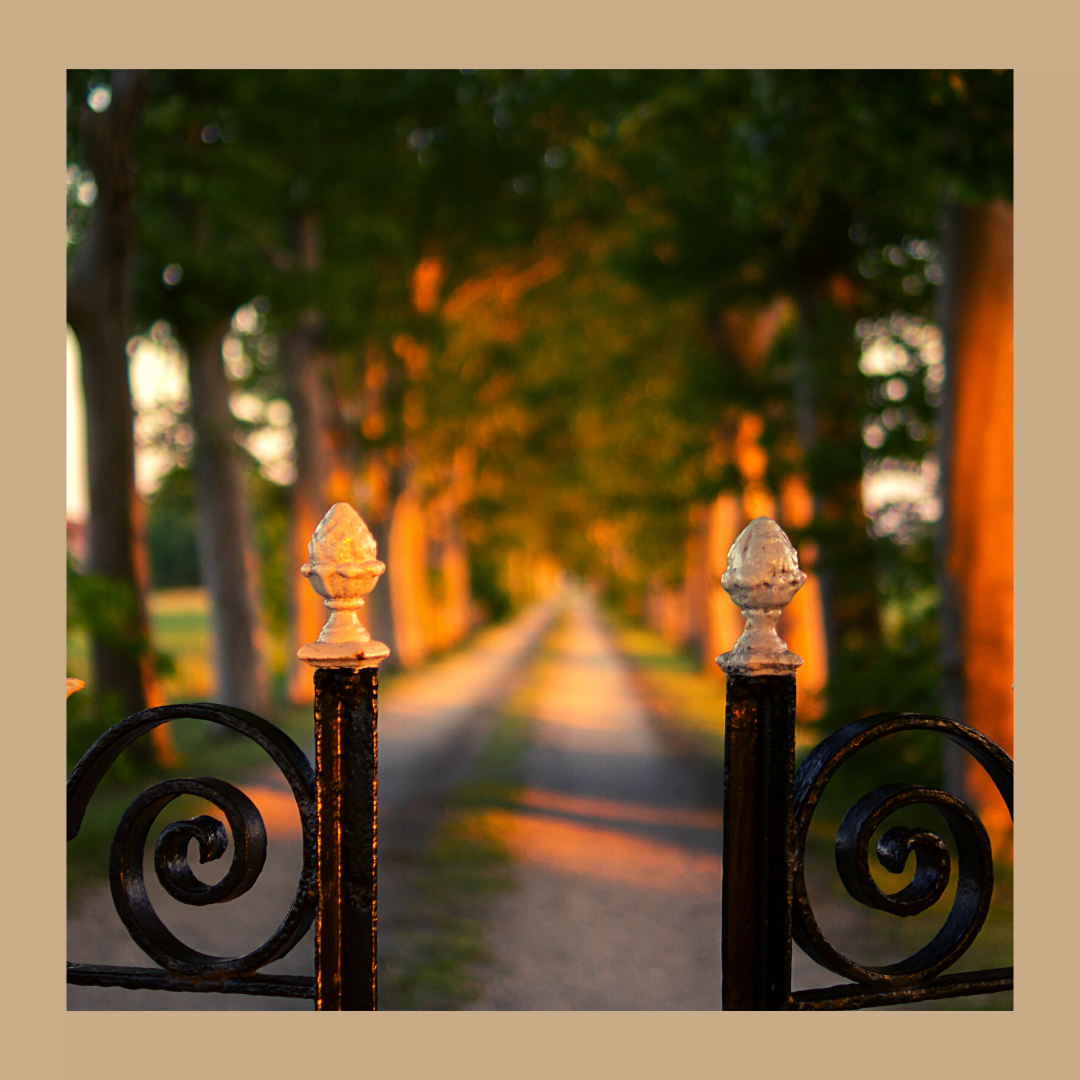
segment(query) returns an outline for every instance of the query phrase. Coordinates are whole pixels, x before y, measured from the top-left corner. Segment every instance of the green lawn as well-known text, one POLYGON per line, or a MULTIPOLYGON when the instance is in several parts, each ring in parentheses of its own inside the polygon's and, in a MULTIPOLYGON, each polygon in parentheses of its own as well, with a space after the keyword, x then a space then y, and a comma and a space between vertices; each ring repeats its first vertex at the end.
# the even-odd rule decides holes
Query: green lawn
MULTIPOLYGON (((167 702, 196 701, 208 700, 212 691, 213 679, 210 658, 209 598, 203 588, 183 588, 157 591, 150 594, 148 604, 151 626, 151 637, 154 647, 171 658, 175 672, 163 678, 163 690, 167 702)), ((89 672, 88 646, 85 631, 78 630, 69 633, 67 655, 68 675, 86 680, 89 672)))
POLYGON ((537 689, 553 656, 552 643, 566 621, 561 618, 548 632, 524 685, 504 705, 470 771, 469 778, 452 793, 443 819, 414 879, 410 905, 400 930, 381 952, 380 1007, 389 1010, 453 1010, 476 1000, 482 988, 483 967, 492 960, 484 935, 485 918, 495 895, 515 885, 510 871, 511 855, 489 813, 515 806, 522 778, 522 768, 533 724, 531 715, 537 689))
MULTIPOLYGON (((151 768, 132 762, 127 751, 93 796, 79 836, 68 844, 69 891, 107 875, 108 849, 117 821, 133 798, 151 783, 169 776, 187 776, 211 773, 235 783, 244 780, 247 775, 270 764, 270 759, 254 742, 194 718, 171 722, 169 729, 180 760, 173 769, 151 768)), ((213 700, 213 680, 210 656, 209 600, 204 588, 160 590, 151 594, 148 602, 154 647, 170 656, 175 670, 161 679, 166 703, 213 700)), ((311 708, 279 704, 271 718, 304 749, 310 752, 313 737, 311 708)), ((73 632, 68 639, 68 675, 86 679, 89 665, 86 638, 82 632, 73 632)), ((209 807, 198 800, 183 797, 169 806, 160 820, 161 824, 207 812, 209 807)))

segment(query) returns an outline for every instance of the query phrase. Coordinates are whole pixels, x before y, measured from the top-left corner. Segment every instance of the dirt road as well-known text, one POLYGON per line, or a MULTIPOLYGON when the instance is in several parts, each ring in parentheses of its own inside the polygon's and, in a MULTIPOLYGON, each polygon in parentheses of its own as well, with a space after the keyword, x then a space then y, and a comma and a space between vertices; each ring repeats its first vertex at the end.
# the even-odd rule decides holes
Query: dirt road
MULTIPOLYGON (((415 674, 400 677, 380 699, 379 732, 379 928, 382 941, 394 933, 395 918, 407 890, 411 852, 422 844, 437 815, 438 800, 460 778, 500 703, 529 666, 531 656, 557 610, 553 602, 536 606, 512 622, 485 632, 470 647, 415 674)), ((284 780, 273 770, 242 786, 259 808, 267 827, 269 840, 266 866, 252 890, 228 904, 196 909, 179 903, 166 895, 151 872, 146 887, 158 913, 176 935, 193 947, 215 955, 240 955, 268 938, 284 915, 294 895, 301 865, 299 816, 284 780)), ((106 883, 98 883, 69 904, 68 955, 71 961, 152 967, 152 962, 133 944, 115 912, 106 883)), ((220 1010, 311 1009, 311 1002, 235 995, 210 995, 68 986, 69 1010, 220 1010)), ((313 936, 311 932, 287 957, 263 970, 285 974, 313 974, 313 936)))
POLYGON ((518 809, 502 812, 501 831, 518 859, 518 889, 500 898, 489 926, 489 940, 496 957, 484 994, 472 1008, 510 1010, 719 1009, 720 989, 721 791, 708 789, 692 765, 669 755, 633 690, 626 670, 588 597, 576 595, 571 602, 567 622, 555 641, 555 654, 535 675, 533 742, 526 761, 526 783, 518 809))
MULTIPOLYGON (((716 1010, 720 1007, 721 787, 717 774, 672 753, 643 705, 592 600, 580 592, 564 597, 566 617, 537 659, 537 647, 561 606, 556 601, 532 609, 514 622, 488 632, 462 652, 394 683, 380 700, 379 938, 387 957, 409 931, 410 890, 421 854, 440 818, 444 797, 469 774, 468 768, 503 702, 510 698, 531 717, 531 733, 523 764, 524 785, 512 806, 502 802, 486 811, 486 820, 515 858, 511 871, 517 887, 494 898, 484 932, 494 961, 478 972, 484 990, 470 1008, 481 1010, 716 1010)), ((156 908, 180 939, 208 953, 238 955, 269 937, 290 904, 300 869, 299 819, 283 781, 269 773, 244 787, 262 811, 270 837, 267 865, 252 891, 234 902, 209 909, 185 907, 166 896, 152 875, 147 883, 156 908)), ((149 966, 116 917, 106 884, 99 884, 70 906, 68 928, 69 958, 83 962, 149 966)), ((311 1010, 308 1001, 68 987, 69 1009, 311 1010)), ((874 934, 851 917, 851 902, 842 905, 826 894, 816 909, 843 948, 847 931, 856 956, 873 943, 874 934)), ((839 981, 794 949, 793 986, 830 985, 839 981)), ((312 935, 268 972, 312 974, 312 935)))

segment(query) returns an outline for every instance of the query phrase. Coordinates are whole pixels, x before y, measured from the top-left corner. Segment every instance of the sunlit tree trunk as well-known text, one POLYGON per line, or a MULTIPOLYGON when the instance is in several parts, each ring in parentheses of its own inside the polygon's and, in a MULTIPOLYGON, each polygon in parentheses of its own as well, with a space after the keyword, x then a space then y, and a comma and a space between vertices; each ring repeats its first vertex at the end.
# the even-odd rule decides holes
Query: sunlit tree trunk
POLYGON ((368 494, 364 505, 359 508, 375 539, 380 558, 387 567, 379 581, 379 585, 366 599, 366 605, 360 615, 373 638, 387 644, 391 650, 390 658, 381 665, 384 670, 401 664, 398 646, 393 598, 394 584, 399 572, 391 555, 391 531, 395 508, 404 486, 403 468, 398 464, 389 462, 383 453, 368 461, 364 476, 368 494))
MULTIPOLYGON (((111 105, 100 114, 85 107, 81 121, 88 165, 94 175, 97 193, 67 287, 67 319, 79 343, 86 416, 89 505, 87 573, 108 578, 131 597, 132 623, 121 631, 137 647, 125 649, 96 638, 91 641, 92 689, 99 701, 113 701, 121 716, 163 703, 160 686, 145 647, 139 658, 137 644, 149 640, 145 593, 148 582, 140 526, 140 507, 134 484, 133 412, 126 345, 132 329, 131 279, 135 246, 135 175, 131 159, 131 141, 141 112, 147 73, 121 70, 113 74, 111 105)), ((159 728, 153 745, 163 764, 174 756, 166 728, 159 728)))
POLYGON ((200 575, 211 597, 213 648, 217 701, 265 715, 269 705, 268 683, 263 646, 258 583, 258 568, 238 446, 235 440, 236 425, 229 407, 229 385, 222 360, 222 344, 229 325, 226 321, 195 344, 189 355, 192 421, 196 436, 195 467, 200 575))
MULTIPOLYGON (((1013 615, 1013 209, 1000 200, 982 207, 950 207, 946 230, 946 291, 943 302, 947 373, 942 414, 942 461, 943 517, 940 528, 939 563, 943 599, 941 623, 945 713, 980 730, 1012 753, 1013 615)), ((985 773, 961 754, 948 759, 951 782, 960 780, 975 802, 992 838, 1010 844, 1011 823, 1007 810, 985 773)))
POLYGON ((428 617, 430 605, 427 584, 427 533, 423 508, 414 475, 410 477, 395 503, 390 528, 386 564, 394 567, 388 590, 392 608, 398 659, 403 667, 415 666, 426 660, 429 650, 425 622, 428 617))
MULTIPOLYGON (((828 671, 835 671, 839 655, 869 657, 880 643, 881 635, 877 592, 873 575, 874 560, 862 502, 861 420, 862 384, 851 348, 849 321, 837 311, 831 296, 804 289, 798 294, 792 372, 796 436, 802 456, 807 462, 808 490, 811 496, 812 524, 819 541, 806 552, 818 581, 828 671), (831 455, 828 469, 815 472, 810 464, 825 444, 831 455), (829 396, 819 395, 819 380, 831 379, 829 396), (828 355, 831 367, 823 361, 828 355)), ((876 702, 864 702, 854 707, 873 707, 876 702)))
MULTIPOLYGON (((803 658, 804 664, 797 670, 796 711, 798 720, 812 721, 820 716, 824 705, 823 697, 828 675, 828 663, 820 579, 813 569, 816 563, 816 545, 806 540, 798 546, 800 564, 808 576, 803 586, 784 610, 779 625, 779 632, 792 651, 803 658)), ((785 529, 800 530, 810 525, 813 517, 813 501, 805 481, 800 474, 788 477, 780 491, 780 522, 785 529)))
MULTIPOLYGON (((766 481, 768 457, 760 441, 765 427, 762 416, 748 411, 738 417, 730 450, 742 480, 742 497, 720 494, 711 508, 710 562, 713 585, 710 599, 715 640, 710 642, 710 658, 730 648, 744 627, 741 615, 719 585, 730 546, 743 527, 757 516, 770 516, 787 529, 803 529, 811 523, 814 506, 802 474, 789 475, 778 500, 766 481)), ((820 580, 814 569, 816 549, 806 542, 799 545, 800 562, 808 574, 806 583, 783 614, 780 630, 790 648, 804 659, 797 681, 797 716, 808 721, 820 714, 822 693, 828 670, 820 580)), ((759 367, 794 314, 791 302, 781 298, 760 309, 725 309, 720 318, 724 347, 748 373, 759 367)), ((800 407, 804 412, 813 402, 803 400, 800 407)))
POLYGON ((461 507, 467 503, 473 488, 475 463, 471 454, 459 447, 452 463, 448 494, 447 527, 447 545, 443 557, 443 571, 448 584, 448 598, 453 643, 457 643, 471 631, 473 622, 472 588, 467 543, 461 520, 461 507))
POLYGON ((332 397, 332 358, 319 348, 319 322, 316 313, 309 313, 285 338, 283 352, 286 386, 294 421, 297 475, 291 490, 291 509, 286 587, 289 599, 290 647, 287 658, 287 695, 293 704, 310 704, 314 699, 313 667, 295 659, 296 650, 317 638, 329 615, 322 600, 299 571, 307 559, 309 542, 320 520, 336 501, 351 501, 350 474, 334 438, 335 416, 332 397))
POLYGON ((721 586, 720 581, 726 569, 727 555, 734 540, 745 524, 743 508, 739 497, 730 493, 720 493, 708 507, 706 553, 708 572, 709 623, 707 643, 703 659, 705 670, 722 678, 723 674, 714 662, 717 656, 731 649, 743 630, 745 623, 739 610, 721 586))
POLYGON ((687 539, 684 578, 685 608, 685 624, 682 642, 696 654, 703 655, 708 641, 710 591, 709 587, 708 508, 707 504, 698 504, 690 508, 690 530, 687 539))
POLYGON ((432 610, 427 629, 428 643, 433 651, 440 651, 456 644, 467 634, 470 626, 470 588, 467 552, 458 517, 455 491, 451 483, 438 499, 432 500, 426 509, 427 532, 430 538, 428 546, 429 571, 433 571, 438 584, 437 595, 430 596, 432 610))

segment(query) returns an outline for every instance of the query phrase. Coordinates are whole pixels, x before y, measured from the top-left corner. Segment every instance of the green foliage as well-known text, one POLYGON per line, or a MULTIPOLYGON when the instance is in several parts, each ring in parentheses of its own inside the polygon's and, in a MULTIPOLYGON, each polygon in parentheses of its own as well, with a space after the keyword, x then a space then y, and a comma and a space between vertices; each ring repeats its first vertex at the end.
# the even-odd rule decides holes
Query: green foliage
MULTIPOLYGON (((905 596, 923 594, 933 581, 933 563, 919 555, 928 528, 888 512, 868 521, 862 507, 862 474, 884 461, 919 464, 933 454, 942 365, 926 358, 942 272, 937 218, 946 201, 1011 198, 1013 82, 1009 71, 192 71, 153 72, 138 142, 140 255, 136 275, 139 324, 165 319, 189 348, 256 297, 263 326, 244 346, 251 360, 236 387, 267 400, 289 392, 274 343, 306 320, 317 322, 321 346, 335 354, 334 386, 361 402, 337 432, 359 458, 415 463, 426 491, 444 490, 458 453, 467 452, 476 480, 463 512, 477 599, 496 615, 506 607, 504 564, 512 552, 548 553, 633 609, 654 574, 674 582, 682 570, 689 507, 740 485, 728 443, 741 410, 761 415, 773 492, 795 471, 806 475, 818 508, 814 522, 792 539, 817 543, 834 650, 830 717, 877 708, 908 671, 905 702, 932 700, 932 608, 899 636, 884 625, 905 596), (753 368, 740 363, 723 330, 723 311, 768 303, 786 296, 795 314, 770 354, 753 368), (411 292, 413 270, 425 256, 440 260, 442 309, 417 311, 411 292), (875 341, 900 349, 907 359, 893 370, 865 370, 864 354, 875 341), (405 362, 401 335, 424 351, 424 363, 405 362), (168 285, 161 273, 171 263, 183 267, 180 281, 168 285)), ((275 626, 285 618, 280 564, 284 503, 259 493, 266 609, 275 626)), ((78 136, 71 121, 71 223, 80 228, 78 136)), ((102 72, 72 72, 68 79, 73 111, 102 72)))
MULTIPOLYGON (((67 637, 80 633, 91 639, 95 639, 137 661, 148 661, 159 675, 173 671, 172 658, 154 649, 144 630, 138 598, 129 583, 96 575, 81 574, 69 559, 67 567, 67 637)), ((124 716, 118 695, 100 694, 84 689, 68 700, 67 758, 69 771, 97 737, 124 716)), ((145 748, 133 749, 122 756, 116 767, 118 778, 127 779, 140 775, 150 766, 150 757, 145 748)))
POLYGON ((278 636, 285 636, 288 624, 288 606, 287 583, 299 569, 291 565, 289 545, 290 490, 266 479, 254 469, 249 469, 246 478, 255 525, 255 538, 261 569, 261 592, 263 617, 270 632, 278 636))
POLYGON ((146 518, 145 537, 149 555, 153 587, 160 589, 200 585, 197 546, 197 531, 193 472, 189 469, 176 468, 167 475, 150 501, 146 518))
POLYGON ((486 608, 489 618, 495 621, 500 621, 510 614, 512 609, 512 599, 500 580, 501 567, 489 547, 469 546, 469 564, 471 592, 474 600, 486 608))
POLYGON ((151 646, 142 628, 138 596, 128 583, 101 576, 80 573, 69 559, 67 569, 67 630, 84 629, 92 636, 137 661, 152 653, 151 646))

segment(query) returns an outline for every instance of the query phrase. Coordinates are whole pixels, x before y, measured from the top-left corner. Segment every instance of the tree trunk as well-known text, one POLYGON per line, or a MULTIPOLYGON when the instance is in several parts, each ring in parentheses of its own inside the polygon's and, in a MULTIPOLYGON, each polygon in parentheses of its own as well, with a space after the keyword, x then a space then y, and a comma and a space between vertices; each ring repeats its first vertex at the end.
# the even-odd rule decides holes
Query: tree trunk
MULTIPOLYGON (((814 721, 821 715, 824 705, 824 693, 828 676, 828 662, 820 579, 813 569, 816 564, 816 545, 811 541, 803 541, 798 547, 800 565, 807 575, 803 586, 783 611, 778 627, 780 635, 792 651, 803 658, 804 663, 797 671, 796 700, 796 716, 800 721, 814 721)), ((813 501, 803 475, 795 474, 786 479, 780 493, 780 518, 782 526, 788 530, 800 530, 809 526, 813 519, 813 501)))
POLYGON ((369 517, 365 515, 365 519, 376 542, 378 554, 386 566, 386 570, 379 580, 378 588, 365 598, 365 606, 361 613, 364 624, 373 638, 386 644, 391 650, 391 655, 379 666, 384 670, 392 670, 400 665, 392 596, 393 583, 397 575, 393 560, 389 557, 392 515, 392 509, 401 493, 395 493, 387 516, 369 517))
MULTIPOLYGON (((1012 752, 1013 612, 1013 467, 1012 447, 1013 367, 1013 208, 1000 200, 982 207, 951 207, 946 214, 946 289, 942 299, 947 368, 941 437, 943 515, 939 532, 939 573, 942 591, 941 650, 945 714, 971 725, 1012 752)), ((971 794, 992 838, 1009 844, 1011 818, 985 773, 961 754, 946 757, 949 780, 971 794)))
POLYGON ((427 572, 437 580, 428 598, 430 607, 425 629, 429 647, 436 653, 455 645, 467 635, 471 624, 471 610, 470 583, 467 550, 458 515, 457 493, 452 481, 439 496, 429 501, 424 510, 427 539, 427 572))
POLYGON ((399 663, 406 668, 419 665, 428 657, 429 645, 426 623, 431 607, 427 578, 427 531, 424 510, 414 472, 410 471, 402 491, 395 500, 389 530, 387 554, 384 560, 388 568, 393 567, 386 589, 391 605, 399 663))
POLYGON ((287 695, 293 704, 310 704, 314 699, 313 668, 294 658, 299 647, 316 640, 330 613, 299 569, 307 559, 307 546, 321 519, 336 501, 350 501, 348 474, 337 453, 333 438, 334 414, 330 384, 332 374, 328 356, 319 349, 320 324, 316 313, 309 313, 286 337, 283 348, 286 385, 296 431, 296 459, 297 475, 292 488, 289 554, 287 566, 291 645, 288 660, 287 695))
MULTIPOLYGON (((94 695, 103 704, 112 701, 122 717, 163 701, 151 660, 145 595, 146 561, 141 546, 139 506, 135 489, 133 414, 126 347, 131 331, 132 306, 131 283, 136 233, 135 214, 135 176, 131 159, 131 143, 145 94, 145 71, 116 71, 113 76, 111 105, 100 114, 83 107, 82 134, 98 192, 67 288, 67 319, 79 343, 86 414, 89 509, 87 572, 108 579, 133 599, 131 625, 117 629, 133 646, 127 649, 95 637, 91 644, 94 695)), ((160 761, 172 756, 166 728, 153 740, 160 761)))
MULTIPOLYGON (((815 458, 820 448, 861 447, 862 382, 853 359, 848 370, 841 360, 827 373, 814 356, 845 355, 850 333, 846 317, 842 317, 824 301, 805 290, 797 297, 798 319, 795 328, 795 353, 792 367, 795 431, 806 466, 815 543, 800 552, 816 575, 816 587, 819 594, 826 669, 834 674, 842 657, 857 665, 870 656, 880 643, 881 635, 877 591, 873 575, 874 560, 862 502, 862 464, 857 452, 842 461, 834 456, 827 469, 815 469, 815 458), (830 380, 829 394, 824 401, 817 391, 823 376, 830 380)), ((876 701, 846 701, 855 712, 876 707, 876 701)))
POLYGON ((720 678, 724 676, 715 662, 718 655, 731 649, 743 631, 745 623, 738 608, 719 584, 726 567, 728 553, 735 539, 746 523, 741 499, 730 493, 720 493, 708 507, 706 545, 708 601, 708 636, 703 660, 706 671, 720 678))
POLYGON ((265 716, 270 702, 263 654, 258 595, 258 567, 253 543, 238 447, 234 439, 235 423, 229 408, 229 386, 222 359, 222 346, 228 323, 223 324, 196 343, 190 354, 191 415, 196 436, 195 467, 200 574, 211 595, 214 660, 217 680, 216 699, 265 716))
MULTIPOLYGON (((762 416, 748 412, 739 415, 731 452, 743 481, 742 500, 721 494, 712 509, 713 528, 712 549, 716 633, 722 633, 726 640, 717 643, 716 652, 728 651, 742 630, 743 620, 719 585, 729 547, 746 523, 759 516, 777 517, 785 529, 805 530, 813 521, 814 505, 803 474, 789 475, 778 500, 766 483, 768 457, 760 441, 765 426, 762 416)), ((798 547, 801 566, 807 573, 807 581, 783 614, 778 630, 791 649, 805 660, 797 680, 797 716, 804 721, 819 717, 828 670, 821 582, 815 570, 817 547, 805 540, 798 547)), ((755 309, 728 308, 721 315, 723 344, 747 373, 757 370, 792 317, 793 305, 782 297, 767 306, 755 309)), ((807 326, 796 325, 797 341, 794 384, 796 435, 804 458, 817 439, 807 326)))

